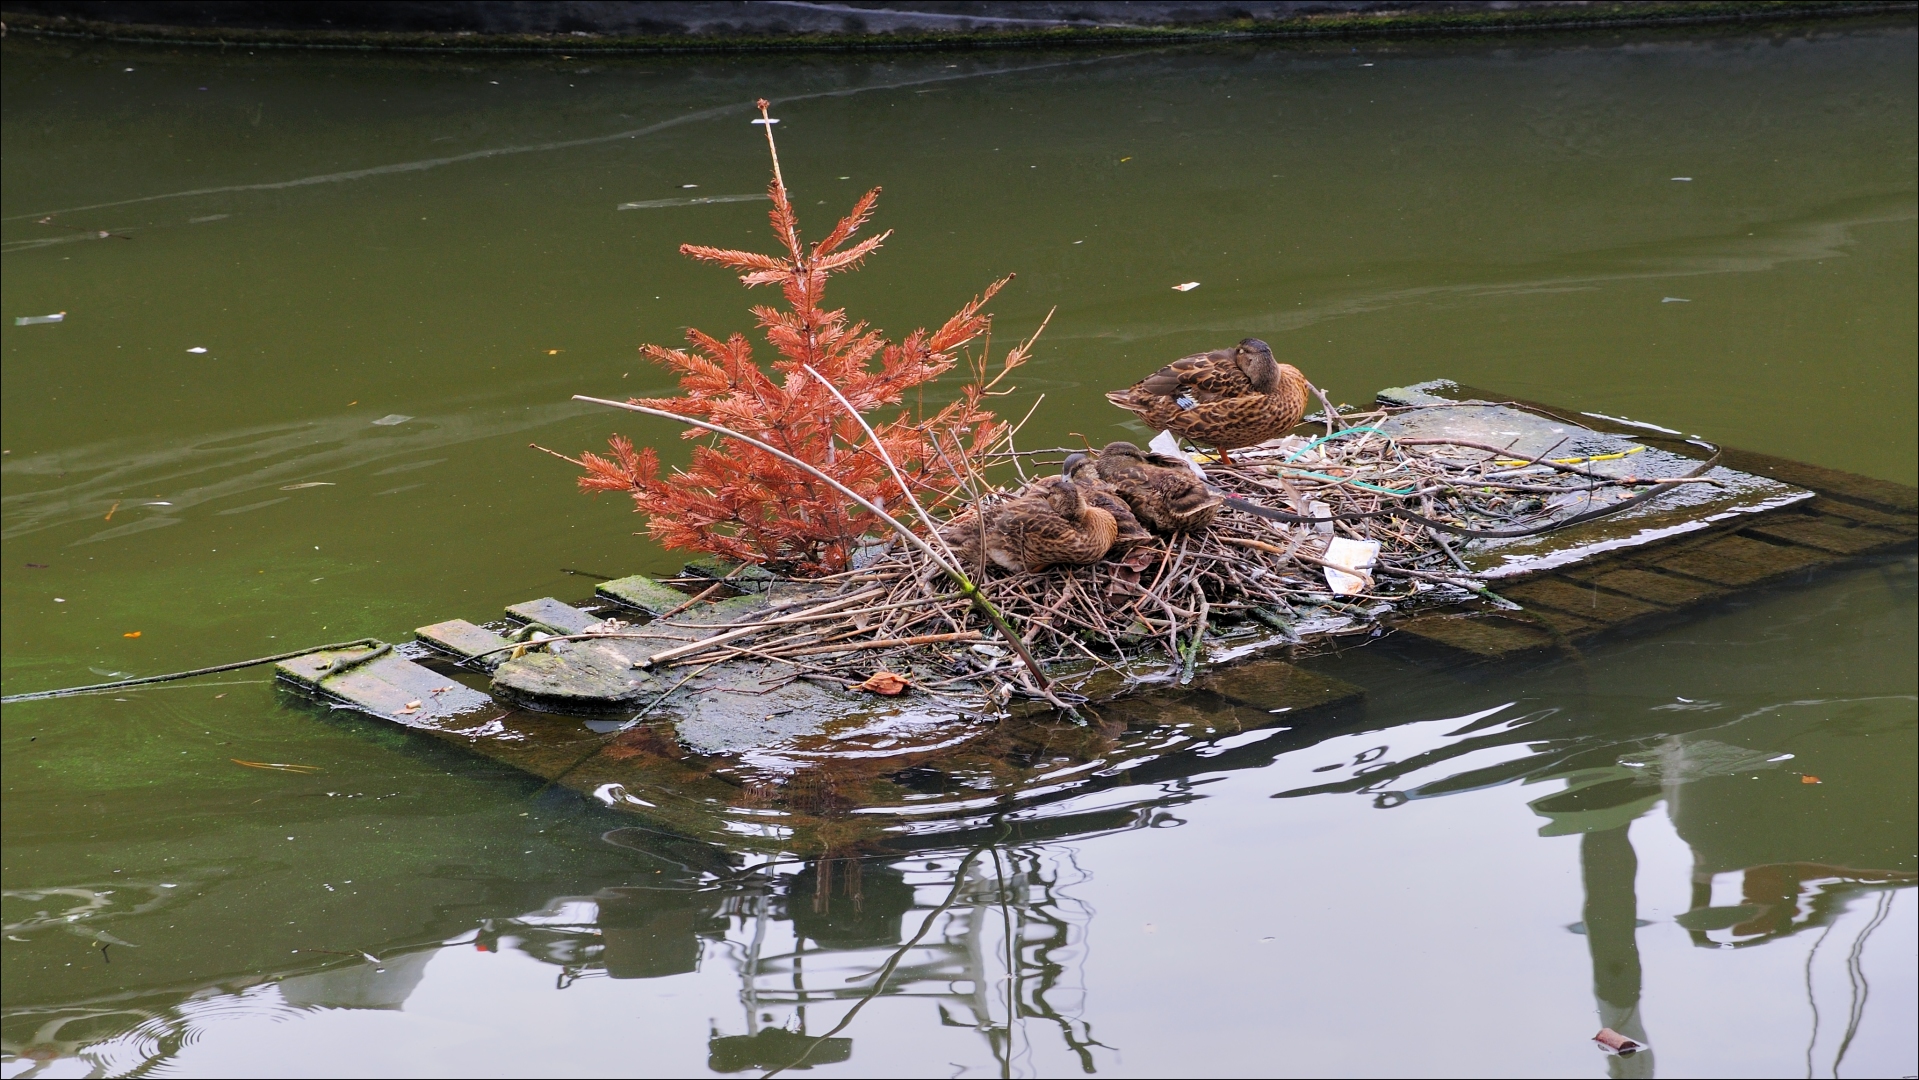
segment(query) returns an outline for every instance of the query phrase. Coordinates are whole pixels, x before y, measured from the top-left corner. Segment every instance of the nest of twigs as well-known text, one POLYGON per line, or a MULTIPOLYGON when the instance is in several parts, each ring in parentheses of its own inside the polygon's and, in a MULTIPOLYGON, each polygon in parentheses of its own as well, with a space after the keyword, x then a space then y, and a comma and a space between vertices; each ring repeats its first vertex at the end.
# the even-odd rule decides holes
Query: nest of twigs
MULTIPOLYGON (((1295 436, 1234 454, 1234 464, 1206 463, 1209 483, 1243 501, 1300 517, 1343 520, 1285 523, 1226 505, 1207 528, 1160 538, 1116 561, 1015 574, 965 567, 981 594, 1019 637, 1012 643, 934 556, 896 541, 872 547, 861 568, 813 581, 817 592, 764 617, 764 629, 706 650, 690 646, 682 663, 736 656, 782 661, 812 676, 887 695, 911 688, 936 695, 982 693, 999 703, 1018 693, 1069 706, 1072 695, 1049 685, 1049 674, 1122 669, 1131 678, 1152 670, 1152 660, 1190 679, 1210 637, 1230 624, 1257 621, 1284 635, 1315 616, 1317 630, 1366 629, 1367 621, 1417 596, 1448 602, 1476 594, 1501 604, 1458 556, 1459 538, 1402 516, 1359 516, 1397 507, 1464 530, 1489 531, 1546 527, 1569 501, 1590 500, 1597 489, 1632 482, 1600 475, 1573 463, 1508 458, 1498 448, 1438 440, 1396 439, 1377 430, 1382 413, 1341 417, 1337 429, 1315 439, 1295 436), (1375 563, 1332 586, 1348 568, 1327 562, 1328 547, 1337 536, 1380 545, 1375 563)), ((1007 453, 1024 479, 1055 470, 1067 450, 1007 453)), ((975 491, 968 506, 986 506, 1013 493, 1001 488, 975 491)))

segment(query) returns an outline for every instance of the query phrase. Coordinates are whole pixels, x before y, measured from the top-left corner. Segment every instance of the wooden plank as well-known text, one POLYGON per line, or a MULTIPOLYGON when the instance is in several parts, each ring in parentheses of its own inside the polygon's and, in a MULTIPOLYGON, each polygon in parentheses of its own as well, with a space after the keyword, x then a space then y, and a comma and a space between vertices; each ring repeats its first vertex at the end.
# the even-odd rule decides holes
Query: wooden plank
POLYGON ((1594 585, 1580 585, 1557 578, 1546 578, 1503 589, 1501 595, 1528 607, 1539 605, 1602 623, 1614 624, 1656 613, 1662 608, 1645 601, 1608 592, 1594 585))
POLYGON ((1521 624, 1504 617, 1488 616, 1430 614, 1395 624, 1394 631, 1482 659, 1497 659, 1550 648, 1555 644, 1552 636, 1540 628, 1521 624))
POLYGON ((536 622, 570 633, 579 633, 587 627, 602 621, 600 617, 563 603, 551 597, 547 597, 506 607, 507 615, 526 622, 536 622))
POLYGON ((411 727, 436 727, 436 722, 450 720, 493 705, 492 698, 389 651, 375 658, 335 671, 336 660, 352 661, 377 651, 373 648, 362 647, 343 650, 324 650, 280 662, 275 668, 281 677, 305 691, 338 700, 367 713, 411 727))
POLYGON ((620 604, 657 616, 674 609, 691 599, 688 595, 644 575, 634 575, 604 582, 596 586, 596 594, 620 604))
POLYGON ((1601 587, 1669 608, 1682 608, 1711 598, 1725 595, 1725 590, 1693 579, 1673 576, 1636 568, 1614 568, 1595 574, 1590 580, 1601 587))
POLYGON ((716 556, 704 555, 690 560, 684 564, 682 572, 687 576, 707 578, 717 580, 725 578, 730 586, 744 592, 763 592, 781 579, 776 575, 758 566, 748 566, 741 570, 736 564, 716 556))
POLYGON ((1832 560, 1832 556, 1816 549, 1780 546, 1736 535, 1722 537, 1710 543, 1680 551, 1657 560, 1658 568, 1726 586, 1739 587, 1754 585, 1811 566, 1832 560))
MULTIPOLYGON (((1264 660, 1231 665, 1195 680, 1195 688, 1216 694, 1234 704, 1249 706, 1270 716, 1359 701, 1366 692, 1358 686, 1278 660, 1264 660)), ((1244 725, 1253 728, 1268 721, 1262 719, 1259 723, 1244 725)))
POLYGON ((1860 524, 1873 525, 1889 529, 1909 538, 1919 533, 1919 515, 1908 513, 1891 513, 1863 506, 1859 504, 1824 496, 1806 504, 1806 509, 1815 513, 1843 518, 1860 524))
POLYGON ((1522 612, 1510 613, 1507 617, 1533 622, 1557 637, 1572 639, 1588 636, 1606 628, 1606 624, 1541 606, 1528 608, 1522 612))
POLYGON ((463 619, 453 619, 415 629, 415 635, 419 640, 438 650, 464 660, 480 656, 479 664, 489 670, 499 665, 507 656, 506 652, 497 651, 511 644, 507 639, 463 619))
POLYGON ((1854 526, 1837 518, 1781 518, 1753 526, 1743 531, 1748 533, 1812 547, 1842 555, 1857 555, 1906 544, 1910 539, 1893 532, 1867 526, 1854 526))

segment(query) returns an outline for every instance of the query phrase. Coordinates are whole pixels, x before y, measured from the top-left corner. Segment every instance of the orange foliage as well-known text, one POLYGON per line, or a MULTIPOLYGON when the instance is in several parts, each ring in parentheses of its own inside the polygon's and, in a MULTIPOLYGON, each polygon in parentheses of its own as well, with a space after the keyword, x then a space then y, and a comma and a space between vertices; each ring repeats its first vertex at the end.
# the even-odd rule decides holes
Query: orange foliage
MULTIPOLYGON (((641 354, 679 373, 684 397, 629 400, 633 403, 706 420, 771 444, 816 467, 896 516, 910 521, 896 483, 856 422, 806 367, 828 380, 863 414, 901 404, 906 392, 954 368, 956 353, 991 327, 982 308, 1009 278, 994 282, 935 331, 918 330, 895 343, 863 321, 849 322, 844 310, 821 307, 828 275, 855 269, 891 232, 846 246, 872 213, 880 189, 869 190, 823 241, 804 247, 767 123, 773 171, 770 220, 785 253, 772 255, 686 244, 682 254, 739 271, 743 285, 780 285, 787 307, 759 305, 750 309, 778 356, 764 372, 742 334, 721 339, 690 329, 690 350, 643 345, 641 354)), ((648 519, 648 533, 669 548, 697 550, 744 562, 768 563, 806 575, 844 570, 862 537, 883 528, 874 517, 816 478, 754 447, 691 427, 684 438, 705 438, 684 469, 662 477, 656 453, 617 435, 610 439, 611 457, 583 453, 582 491, 627 491, 648 519)), ((890 421, 868 423, 928 507, 954 497, 970 459, 1000 440, 1006 429, 982 403, 994 383, 1024 360, 1030 343, 1006 354, 994 379, 987 383, 983 357, 959 398, 927 418, 903 409, 890 421)))

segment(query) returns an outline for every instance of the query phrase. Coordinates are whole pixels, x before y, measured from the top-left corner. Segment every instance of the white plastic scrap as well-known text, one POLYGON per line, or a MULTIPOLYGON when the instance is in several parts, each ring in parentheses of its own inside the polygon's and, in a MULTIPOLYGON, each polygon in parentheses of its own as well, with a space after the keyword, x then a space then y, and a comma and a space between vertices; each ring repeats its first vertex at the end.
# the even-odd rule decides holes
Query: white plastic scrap
POLYGON ((15 326, 21 326, 62 323, 67 313, 61 312, 40 316, 24 316, 16 317, 15 326))
POLYGON ((1370 569, 1375 565, 1381 546, 1377 541, 1359 541, 1337 536, 1330 541, 1322 561, 1344 568, 1338 571, 1329 567, 1324 570, 1328 586, 1335 595, 1350 596, 1364 592, 1372 583, 1370 569))
MULTIPOLYGON (((1322 501, 1313 500, 1308 503, 1309 516, 1316 519, 1329 518, 1334 514, 1330 505, 1322 501)), ((1315 531, 1325 535, 1332 535, 1334 531, 1333 521, 1316 521, 1312 526, 1315 531)))
POLYGON ((1196 281, 1192 281, 1175 285, 1171 288, 1176 291, 1187 292, 1191 291, 1199 287, 1201 283, 1196 281))
POLYGON ((1154 453, 1174 458, 1186 463, 1200 479, 1206 479, 1207 473, 1182 450, 1177 439, 1168 431, 1162 431, 1149 442, 1148 449, 1154 453))
POLYGON ((396 426, 411 420, 412 416, 400 414, 390 414, 371 421, 372 425, 383 426, 396 426))

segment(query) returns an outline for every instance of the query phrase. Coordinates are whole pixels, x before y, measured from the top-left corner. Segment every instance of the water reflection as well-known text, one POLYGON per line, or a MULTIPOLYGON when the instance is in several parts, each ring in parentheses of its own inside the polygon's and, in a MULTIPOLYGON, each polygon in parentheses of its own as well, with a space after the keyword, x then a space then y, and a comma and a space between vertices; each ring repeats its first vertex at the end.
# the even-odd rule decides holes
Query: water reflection
MULTIPOLYGON (((1348 793, 1388 811, 1515 781, 1553 786, 1529 802, 1543 837, 1578 836, 1583 905, 1571 930, 1585 936, 1597 1022, 1654 1048, 1608 1059, 1609 1076, 1654 1076, 1659 1032, 1643 1013, 1641 866, 1630 831, 1661 812, 1692 853, 1691 909, 1675 919, 1697 947, 1732 951, 1779 943, 1807 931, 1808 1063, 1835 1074, 1858 1035, 1870 992, 1862 961, 1871 937, 1915 876, 1897 827, 1808 801, 1847 797, 1810 770, 1848 733, 1903 725, 1870 708, 1885 698, 1831 699, 1735 710, 1723 702, 1639 702, 1641 722, 1568 723, 1568 709, 1531 697, 1443 719, 1389 724, 1349 718, 1345 730, 1269 730, 1219 738, 1191 753, 1148 763, 1120 808, 1067 800, 1036 820, 989 819, 959 847, 855 853, 806 861, 753 855, 636 825, 604 829, 599 843, 628 857, 624 874, 591 891, 555 896, 533 910, 504 910, 431 940, 355 956, 343 950, 241 978, 12 1011, 5 1018, 9 1076, 39 1075, 55 1061, 82 1062, 100 1076, 154 1067, 237 1014, 294 1016, 327 1010, 401 1010, 448 950, 524 956, 552 970, 552 989, 565 993, 587 980, 730 979, 737 1012, 713 1017, 705 1032, 708 1068, 721 1073, 815 1068, 853 1060, 863 1032, 859 1014, 875 999, 925 999, 941 1027, 970 1029, 1006 1076, 1037 1043, 1095 1073, 1116 1062, 1087 1005, 1085 963, 1095 911, 1075 893, 1088 879, 1077 846, 1109 832, 1180 824, 1171 811, 1203 798, 1207 782, 1248 769, 1321 781, 1279 792, 1285 798, 1348 793)), ((88 926, 118 901, 47 890, 8 897, 37 907, 7 931, 88 926)))

